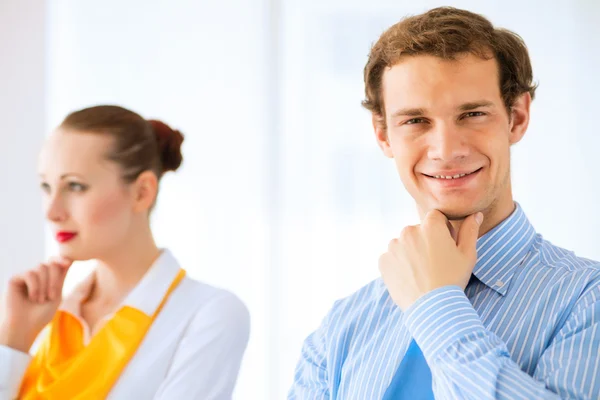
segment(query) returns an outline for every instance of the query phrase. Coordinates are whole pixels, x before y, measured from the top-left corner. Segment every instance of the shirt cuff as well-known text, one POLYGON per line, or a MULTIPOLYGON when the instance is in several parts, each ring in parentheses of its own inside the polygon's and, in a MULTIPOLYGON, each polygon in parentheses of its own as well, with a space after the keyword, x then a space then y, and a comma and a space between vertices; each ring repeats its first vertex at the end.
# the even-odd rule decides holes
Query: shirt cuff
POLYGON ((17 398, 21 383, 26 370, 32 358, 30 355, 16 350, 7 346, 0 346, 0 399, 13 399, 17 398))
POLYGON ((468 335, 475 335, 484 333, 485 329, 477 313, 462 289, 457 286, 446 286, 434 290, 424 295, 405 311, 404 318, 406 326, 421 349, 425 358, 429 362, 434 361, 440 352, 448 348, 468 335))

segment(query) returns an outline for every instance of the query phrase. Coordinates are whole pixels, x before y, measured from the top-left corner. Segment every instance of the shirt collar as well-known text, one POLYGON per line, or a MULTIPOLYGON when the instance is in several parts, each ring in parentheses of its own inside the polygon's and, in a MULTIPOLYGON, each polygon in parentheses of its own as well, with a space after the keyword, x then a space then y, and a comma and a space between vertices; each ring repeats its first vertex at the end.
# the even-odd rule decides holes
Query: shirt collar
POLYGON ((505 295, 517 267, 522 263, 529 251, 536 235, 535 231, 519 204, 515 202, 515 209, 512 214, 498 225, 477 240, 477 260, 473 273, 480 281, 500 294, 505 295))
MULTIPOLYGON (((169 250, 163 250, 160 255, 153 264, 140 281, 127 296, 119 308, 127 306, 140 310, 149 316, 153 315, 171 284, 180 270, 179 264, 169 250)), ((76 316, 81 316, 81 304, 88 298, 94 283, 95 274, 93 273, 80 283, 70 295, 65 298, 60 307, 61 310, 66 311, 76 316)))
POLYGON ((178 273, 180 269, 179 264, 169 250, 163 250, 161 254, 134 289, 129 294, 124 301, 124 306, 129 306, 139 310, 152 317, 178 273))

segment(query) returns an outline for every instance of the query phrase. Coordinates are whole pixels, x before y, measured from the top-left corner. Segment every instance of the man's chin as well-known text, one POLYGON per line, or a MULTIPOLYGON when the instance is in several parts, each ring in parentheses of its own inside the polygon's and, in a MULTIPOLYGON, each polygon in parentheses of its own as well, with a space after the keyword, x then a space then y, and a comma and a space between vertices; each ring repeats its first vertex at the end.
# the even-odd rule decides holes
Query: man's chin
POLYGON ((469 216, 481 210, 475 207, 470 208, 464 207, 441 207, 437 209, 444 214, 449 221, 459 221, 463 220, 469 216))
POLYGON ((449 221, 461 221, 468 217, 468 216, 472 214, 461 214, 449 213, 442 211, 441 211, 446 217, 449 221))

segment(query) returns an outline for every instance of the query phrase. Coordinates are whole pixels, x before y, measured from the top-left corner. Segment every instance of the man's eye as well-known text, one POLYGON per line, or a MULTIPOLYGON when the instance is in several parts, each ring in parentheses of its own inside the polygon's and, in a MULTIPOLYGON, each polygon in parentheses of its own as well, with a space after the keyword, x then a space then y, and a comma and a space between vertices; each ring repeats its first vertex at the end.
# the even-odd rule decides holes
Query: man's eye
POLYGON ((425 122, 425 119, 421 118, 414 118, 409 120, 404 123, 406 125, 412 125, 421 123, 425 122))
POLYGON ((483 116, 486 114, 483 112, 475 111, 473 112, 469 112, 464 115, 464 117, 468 118, 473 117, 483 116))

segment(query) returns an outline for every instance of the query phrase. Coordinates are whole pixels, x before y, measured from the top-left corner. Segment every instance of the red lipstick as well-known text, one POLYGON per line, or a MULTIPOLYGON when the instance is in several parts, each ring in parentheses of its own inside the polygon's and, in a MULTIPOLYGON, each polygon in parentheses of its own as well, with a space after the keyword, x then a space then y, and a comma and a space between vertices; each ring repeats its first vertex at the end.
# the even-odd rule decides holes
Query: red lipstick
POLYGON ((56 240, 60 243, 64 243, 69 241, 73 239, 77 234, 78 233, 74 232, 61 231, 56 233, 56 240))

